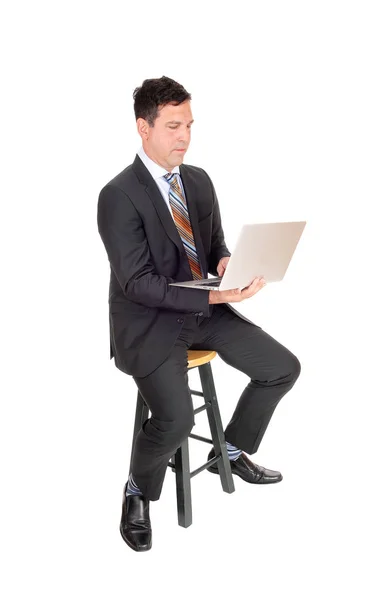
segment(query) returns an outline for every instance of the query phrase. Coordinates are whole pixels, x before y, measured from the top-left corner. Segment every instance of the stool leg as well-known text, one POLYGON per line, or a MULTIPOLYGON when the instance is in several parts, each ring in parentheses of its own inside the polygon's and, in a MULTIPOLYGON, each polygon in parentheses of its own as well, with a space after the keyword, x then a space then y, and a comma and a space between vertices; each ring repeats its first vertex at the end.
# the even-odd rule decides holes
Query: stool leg
POLYGON ((176 485, 178 519, 178 525, 186 528, 192 524, 192 509, 191 494, 190 475, 189 454, 188 437, 177 450, 175 455, 174 464, 175 462, 176 485))
POLYGON ((131 454, 130 462, 129 475, 131 474, 132 468, 133 457, 136 437, 144 422, 148 419, 149 413, 149 409, 144 400, 140 392, 138 390, 136 408, 136 412, 134 422, 133 436, 131 454))
POLYGON ((222 422, 218 405, 213 377, 210 363, 198 366, 204 396, 211 434, 216 455, 221 454, 221 458, 217 463, 222 487, 225 492, 230 493, 235 491, 233 479, 224 436, 222 422))

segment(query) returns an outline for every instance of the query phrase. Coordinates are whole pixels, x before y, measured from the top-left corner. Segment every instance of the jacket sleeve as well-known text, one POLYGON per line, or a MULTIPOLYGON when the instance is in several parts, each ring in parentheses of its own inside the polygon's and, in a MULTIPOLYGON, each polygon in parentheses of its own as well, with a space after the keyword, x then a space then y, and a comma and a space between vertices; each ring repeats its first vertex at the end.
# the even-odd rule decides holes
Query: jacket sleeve
POLYGON ((208 174, 204 171, 210 183, 213 199, 212 235, 211 238, 211 246, 208 269, 209 273, 215 276, 218 276, 217 269, 218 264, 221 258, 227 256, 232 256, 225 243, 224 234, 221 222, 221 218, 218 200, 213 184, 208 174))
POLYGON ((149 307, 166 309, 186 313, 203 312, 204 316, 209 316, 209 291, 201 290, 168 286, 175 279, 158 275, 151 260, 147 238, 143 226, 142 220, 130 199, 121 189, 111 185, 106 185, 99 194, 97 216, 98 230, 108 255, 108 259, 125 296, 130 300, 149 307))

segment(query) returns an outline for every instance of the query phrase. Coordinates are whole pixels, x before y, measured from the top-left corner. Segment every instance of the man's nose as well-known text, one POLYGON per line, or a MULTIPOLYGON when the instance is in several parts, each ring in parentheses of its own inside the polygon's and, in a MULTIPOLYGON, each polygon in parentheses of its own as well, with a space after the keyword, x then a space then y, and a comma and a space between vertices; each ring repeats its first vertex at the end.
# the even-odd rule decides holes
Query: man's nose
POLYGON ((186 142, 184 143, 189 143, 190 139, 190 130, 188 129, 184 130, 181 130, 179 133, 179 141, 186 142))

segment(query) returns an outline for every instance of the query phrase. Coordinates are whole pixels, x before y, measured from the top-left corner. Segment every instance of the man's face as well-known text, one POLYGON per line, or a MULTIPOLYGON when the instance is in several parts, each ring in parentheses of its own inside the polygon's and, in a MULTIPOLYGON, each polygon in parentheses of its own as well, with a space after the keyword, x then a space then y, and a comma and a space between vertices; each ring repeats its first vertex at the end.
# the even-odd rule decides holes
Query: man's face
POLYGON ((169 104, 159 108, 159 115, 156 119, 153 128, 142 118, 137 119, 137 123, 138 131, 142 138, 143 146, 146 153, 152 160, 169 171, 174 167, 182 164, 184 159, 185 153, 189 147, 191 134, 191 126, 193 121, 190 102, 186 101, 176 106, 169 104))

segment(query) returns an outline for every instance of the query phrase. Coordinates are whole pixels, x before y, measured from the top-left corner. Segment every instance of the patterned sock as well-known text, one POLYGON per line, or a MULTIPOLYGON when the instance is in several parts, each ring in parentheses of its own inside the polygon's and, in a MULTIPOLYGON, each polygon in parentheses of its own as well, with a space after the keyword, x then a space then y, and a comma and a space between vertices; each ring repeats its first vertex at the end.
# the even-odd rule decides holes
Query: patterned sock
POLYGON ((126 494, 126 497, 130 495, 142 495, 141 491, 135 483, 133 479, 131 472, 128 479, 128 481, 125 494, 126 494))
POLYGON ((229 460, 234 461, 239 457, 242 452, 243 451, 228 442, 227 440, 226 443, 227 451, 229 459, 229 460))

